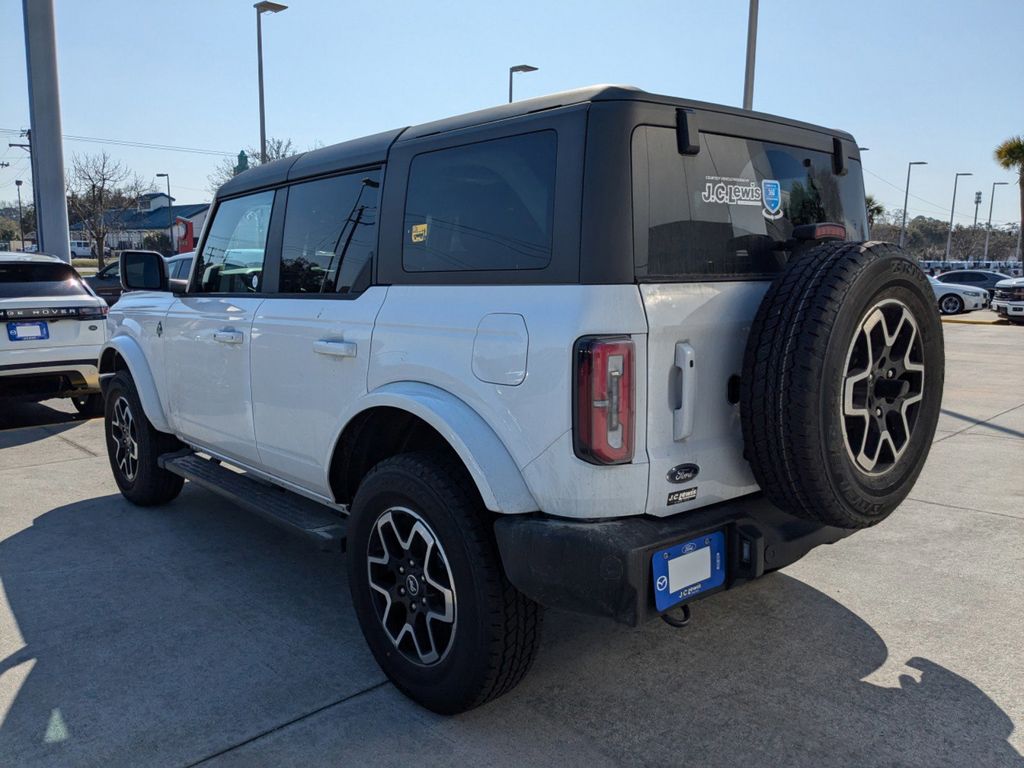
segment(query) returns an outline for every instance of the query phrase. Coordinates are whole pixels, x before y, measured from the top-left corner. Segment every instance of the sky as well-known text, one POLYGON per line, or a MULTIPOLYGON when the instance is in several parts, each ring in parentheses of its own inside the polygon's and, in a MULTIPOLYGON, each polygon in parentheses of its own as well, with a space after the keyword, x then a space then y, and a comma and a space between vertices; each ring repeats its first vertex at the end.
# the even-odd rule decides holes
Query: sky
MULTIPOLYGON (((516 76, 515 97, 525 98, 597 83, 629 84, 654 92, 737 106, 742 100, 748 0, 584 0, 492 2, 481 0, 383 0, 361 4, 345 0, 287 0, 287 11, 263 17, 267 135, 288 138, 301 150, 506 102, 509 65, 537 65, 539 71, 516 76)), ((1019 219, 1019 192, 1012 174, 999 168, 991 156, 995 145, 1011 135, 1024 134, 1024 65, 1020 37, 1024 24, 1024 0, 761 0, 754 109, 850 131, 862 147, 866 189, 888 208, 901 208, 908 160, 928 161, 913 170, 909 214, 949 219, 954 172, 974 172, 959 183, 956 222, 969 225, 974 219, 973 192, 983 191, 979 221, 986 221, 992 182, 1011 181, 995 193, 994 225, 1019 219)), ((209 174, 222 158, 259 143, 255 17, 251 0, 54 0, 64 135, 206 150, 201 153, 64 139, 66 166, 74 155, 104 151, 162 189, 157 173, 170 173, 172 194, 182 204, 209 200, 209 174)), ((5 146, 18 137, 4 131, 29 127, 21 0, 0 0, 0 164, 0 201, 15 199, 15 178, 30 178, 25 150, 5 146)))

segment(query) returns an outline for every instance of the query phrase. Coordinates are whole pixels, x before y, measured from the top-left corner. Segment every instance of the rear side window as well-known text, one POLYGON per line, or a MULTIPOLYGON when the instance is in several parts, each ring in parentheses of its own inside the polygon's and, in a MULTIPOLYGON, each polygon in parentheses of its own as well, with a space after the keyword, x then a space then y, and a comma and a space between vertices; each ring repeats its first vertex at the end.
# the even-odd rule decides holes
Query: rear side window
POLYGON ((90 296, 74 268, 62 263, 0 263, 0 298, 18 298, 60 296, 90 296))
POLYGON ((637 278, 652 280, 689 278, 742 279, 774 275, 784 267, 789 254, 784 246, 796 225, 833 222, 846 225, 848 240, 867 240, 867 227, 862 176, 858 162, 849 161, 846 176, 833 173, 831 153, 714 134, 700 134, 700 152, 694 156, 679 155, 674 129, 641 125, 633 134, 634 255, 637 278))
POLYGON ((377 169, 293 185, 289 190, 285 219, 279 289, 281 293, 357 293, 369 285, 372 259, 376 244, 377 205, 380 173, 377 169))
POLYGON ((557 132, 548 130, 492 140, 417 155, 410 165, 403 233, 403 267, 406 272, 521 270, 543 269, 551 262, 557 144, 557 132))
POLYGON ((200 292, 233 293, 249 293, 261 291, 265 249, 274 197, 274 191, 266 191, 224 201, 219 204, 199 259, 196 288, 200 292))

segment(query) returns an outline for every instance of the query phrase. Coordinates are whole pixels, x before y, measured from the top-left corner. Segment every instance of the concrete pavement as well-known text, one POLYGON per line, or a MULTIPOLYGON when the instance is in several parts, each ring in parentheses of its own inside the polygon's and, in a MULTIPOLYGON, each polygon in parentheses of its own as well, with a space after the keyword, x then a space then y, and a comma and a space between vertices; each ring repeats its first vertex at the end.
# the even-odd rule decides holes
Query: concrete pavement
POLYGON ((563 612, 549 612, 540 657, 524 684, 503 699, 459 717, 442 718, 415 707, 387 682, 365 647, 350 608, 342 558, 312 549, 200 489, 187 486, 177 502, 160 509, 135 509, 118 495, 106 463, 101 422, 74 420, 58 402, 9 410, 1 416, 0 448, 0 765, 190 766, 443 765, 551 765, 1024 766, 1024 661, 1022 657, 1024 553, 1024 329, 1012 326, 947 324, 947 384, 942 417, 928 464, 909 500, 884 524, 814 552, 784 572, 696 605, 691 626, 677 631, 658 621, 637 630, 563 612))

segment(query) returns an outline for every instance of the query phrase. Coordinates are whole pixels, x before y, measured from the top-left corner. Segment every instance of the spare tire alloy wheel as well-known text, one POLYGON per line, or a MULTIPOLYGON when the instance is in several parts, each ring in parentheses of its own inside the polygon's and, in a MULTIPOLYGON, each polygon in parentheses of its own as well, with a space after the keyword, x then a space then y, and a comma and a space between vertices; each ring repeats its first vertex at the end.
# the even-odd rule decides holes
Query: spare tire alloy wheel
POLYGON ((138 463, 139 453, 137 429, 131 406, 126 397, 120 396, 114 401, 109 427, 114 454, 113 459, 124 478, 129 483, 134 482, 138 472, 138 463))
POLYGON ((432 529, 420 515, 408 508, 393 507, 384 511, 373 525, 367 548, 367 566, 369 586, 374 593, 374 605, 384 631, 401 655, 414 664, 428 666, 444 660, 455 636, 456 602, 453 578, 445 552, 432 529))
POLYGON ((909 446, 924 391, 925 372, 921 337, 917 323, 908 307, 899 300, 882 300, 867 312, 852 340, 846 360, 846 375, 843 387, 843 434, 850 457, 859 470, 869 475, 879 475, 891 469, 897 463, 909 446))

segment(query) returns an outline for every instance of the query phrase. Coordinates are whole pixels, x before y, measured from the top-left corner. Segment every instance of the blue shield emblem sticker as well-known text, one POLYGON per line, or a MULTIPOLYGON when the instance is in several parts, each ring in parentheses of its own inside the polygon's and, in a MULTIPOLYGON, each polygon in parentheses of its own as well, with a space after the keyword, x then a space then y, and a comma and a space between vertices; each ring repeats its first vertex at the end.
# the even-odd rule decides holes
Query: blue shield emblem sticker
POLYGON ((782 202, 780 182, 776 180, 766 179, 761 182, 762 192, 763 214, 766 219, 775 220, 782 216, 781 207, 782 202))

